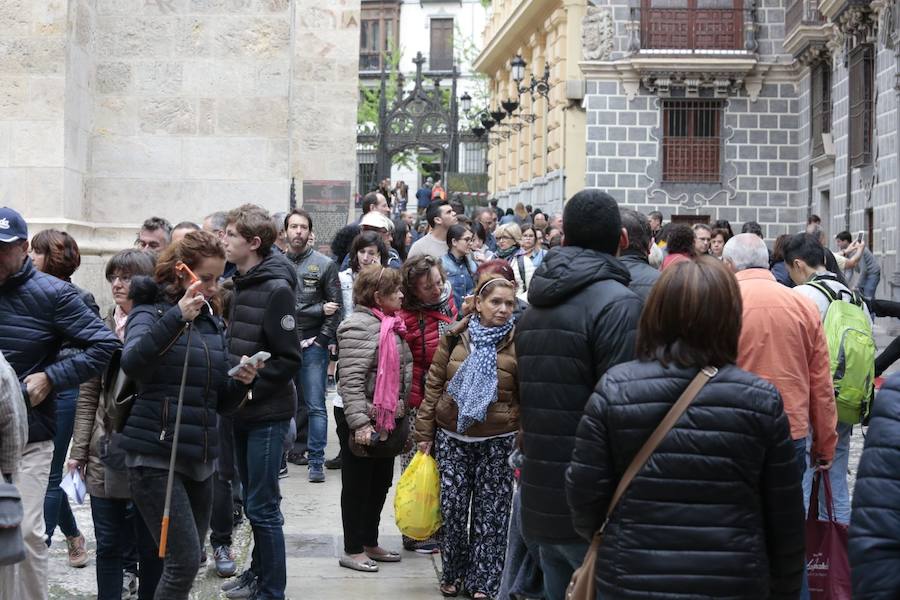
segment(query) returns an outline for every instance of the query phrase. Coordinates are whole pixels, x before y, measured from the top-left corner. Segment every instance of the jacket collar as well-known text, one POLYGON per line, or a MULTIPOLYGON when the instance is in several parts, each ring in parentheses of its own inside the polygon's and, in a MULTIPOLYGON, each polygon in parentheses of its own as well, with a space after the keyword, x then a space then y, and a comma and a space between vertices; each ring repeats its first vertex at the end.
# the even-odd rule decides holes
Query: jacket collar
MULTIPOLYGON (((468 315, 455 324, 447 331, 447 335, 454 335, 459 337, 467 349, 469 348, 469 342, 468 327, 471 319, 471 315, 468 315)), ((513 342, 515 331, 515 326, 509 333, 503 338, 497 346, 498 353, 508 346, 513 342)))
POLYGON ((9 290, 18 287, 34 276, 37 271, 32 262, 31 257, 26 257, 25 261, 21 269, 16 273, 7 278, 0 287, 0 290, 9 290))
POLYGON ((637 250, 629 249, 622 252, 619 257, 620 261, 625 262, 639 261, 649 265, 649 260, 648 255, 637 250))
POLYGON ((753 280, 761 280, 776 281, 775 277, 768 269, 758 268, 753 268, 740 271, 735 274, 735 276, 738 281, 753 280))
POLYGON ((314 248, 308 245, 306 249, 302 252, 298 253, 286 253, 286 257, 293 263, 297 263, 301 262, 311 256, 314 251, 314 248))

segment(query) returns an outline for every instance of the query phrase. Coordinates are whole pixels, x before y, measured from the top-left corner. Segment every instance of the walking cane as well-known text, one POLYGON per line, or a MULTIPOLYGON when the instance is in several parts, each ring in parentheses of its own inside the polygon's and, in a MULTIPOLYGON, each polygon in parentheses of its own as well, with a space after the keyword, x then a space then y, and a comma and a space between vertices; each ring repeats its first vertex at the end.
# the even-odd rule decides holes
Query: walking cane
POLYGON ((169 522, 170 508, 177 450, 180 428, 183 400, 188 369, 188 363, 192 330, 192 325, 189 321, 187 325, 187 340, 183 370, 177 404, 175 426, 173 436, 165 499, 164 510, 162 519, 158 558, 165 559, 169 522))

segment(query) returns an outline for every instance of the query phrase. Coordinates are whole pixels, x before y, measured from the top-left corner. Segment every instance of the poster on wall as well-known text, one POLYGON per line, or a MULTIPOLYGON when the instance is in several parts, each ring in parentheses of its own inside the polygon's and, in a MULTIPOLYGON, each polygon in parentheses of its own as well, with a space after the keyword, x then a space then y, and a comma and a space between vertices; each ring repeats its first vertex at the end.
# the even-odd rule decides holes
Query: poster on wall
POLYGON ((347 180, 304 180, 302 186, 302 208, 311 214, 313 221, 313 232, 315 233, 316 249, 326 255, 330 255, 330 245, 336 233, 348 223, 351 188, 351 182, 347 180))

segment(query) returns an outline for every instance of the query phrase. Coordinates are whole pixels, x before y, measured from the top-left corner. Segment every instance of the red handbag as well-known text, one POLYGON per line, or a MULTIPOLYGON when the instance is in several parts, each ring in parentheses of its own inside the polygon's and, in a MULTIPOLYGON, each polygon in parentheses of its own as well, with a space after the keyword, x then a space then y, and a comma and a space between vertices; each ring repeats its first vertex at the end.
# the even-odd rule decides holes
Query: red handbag
POLYGON ((811 600, 851 600, 852 594, 851 574, 848 557, 848 527, 836 521, 834 515, 834 505, 829 476, 822 477, 822 472, 816 472, 813 481, 813 488, 805 528, 807 575, 811 600), (828 521, 819 520, 818 508, 819 482, 824 482, 825 497, 828 515, 828 521))

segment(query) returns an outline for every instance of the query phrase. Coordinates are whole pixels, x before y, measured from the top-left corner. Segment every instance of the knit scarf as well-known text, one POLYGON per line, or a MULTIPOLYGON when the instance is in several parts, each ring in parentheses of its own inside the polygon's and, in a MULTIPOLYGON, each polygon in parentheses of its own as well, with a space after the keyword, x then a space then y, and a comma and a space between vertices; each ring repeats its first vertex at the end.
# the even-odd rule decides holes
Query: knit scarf
POLYGON ((388 316, 378 309, 372 308, 372 312, 380 321, 380 328, 378 344, 378 362, 374 395, 375 423, 375 429, 380 432, 390 432, 394 429, 400 390, 400 359, 395 338, 395 334, 402 337, 406 332, 405 324, 401 318, 393 315, 388 316))
POLYGON ((507 260, 521 251, 519 245, 515 245, 505 250, 498 248, 496 252, 497 257, 502 259, 507 260))
POLYGON ((487 327, 482 325, 478 315, 474 315, 469 322, 470 352, 448 385, 447 392, 455 401, 458 407, 457 433, 463 433, 476 422, 484 422, 489 405, 496 400, 498 391, 497 356, 497 345, 512 329, 514 325, 513 319, 498 327, 487 327))

